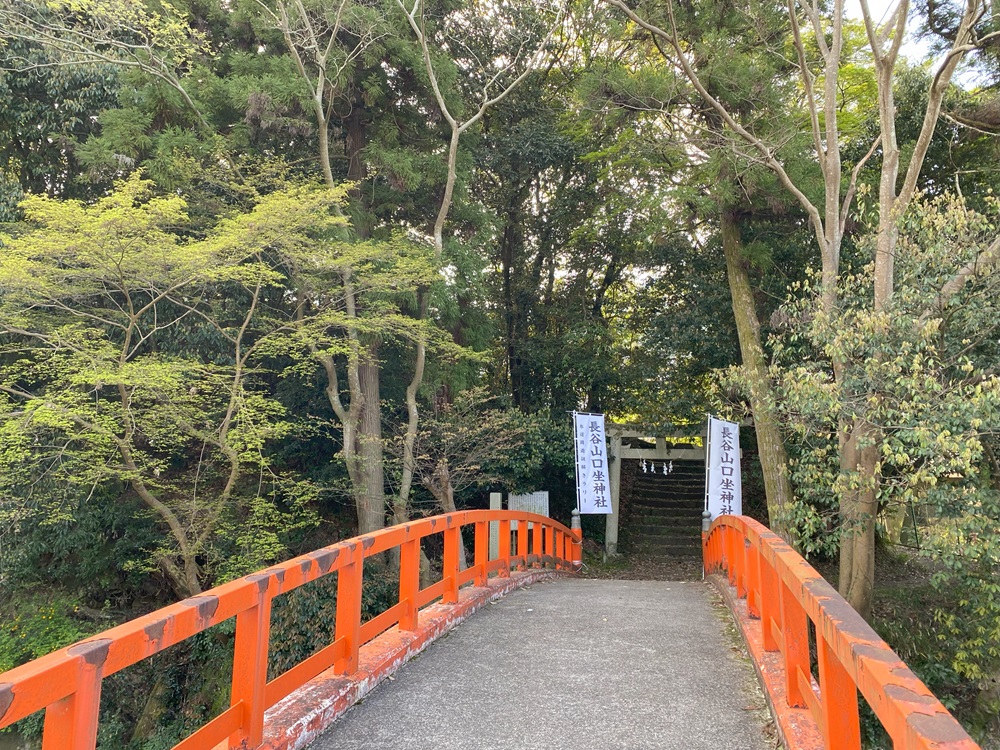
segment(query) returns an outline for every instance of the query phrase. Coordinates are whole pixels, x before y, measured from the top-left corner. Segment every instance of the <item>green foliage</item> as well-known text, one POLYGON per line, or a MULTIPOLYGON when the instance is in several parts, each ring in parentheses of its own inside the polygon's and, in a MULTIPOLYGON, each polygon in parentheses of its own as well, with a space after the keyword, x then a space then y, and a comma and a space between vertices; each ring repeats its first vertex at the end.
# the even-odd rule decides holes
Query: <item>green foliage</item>
POLYGON ((78 180, 80 166, 72 145, 96 131, 94 116, 104 108, 114 104, 119 86, 119 74, 113 67, 105 65, 68 65, 55 53, 29 41, 8 37, 0 47, 0 223, 14 221, 20 217, 17 205, 25 192, 80 198, 88 188, 78 180))
POLYGON ((64 595, 55 596, 47 595, 18 599, 13 605, 13 611, 0 611, 4 618, 0 630, 0 673, 69 645, 90 634, 94 630, 82 628, 80 622, 71 616, 76 608, 76 602, 64 595))
MULTIPOLYGON (((336 574, 332 574, 298 588, 273 600, 268 675, 273 679, 333 642, 335 633, 336 611, 336 574)), ((362 622, 371 619, 395 604, 398 597, 398 579, 392 570, 385 567, 376 560, 366 563, 362 592, 362 622)))
POLYGON ((170 571, 173 557, 180 554, 187 566, 228 537, 234 540, 214 574, 237 575, 279 555, 279 535, 311 519, 304 506, 294 499, 283 510, 283 478, 268 467, 267 446, 292 434, 294 427, 281 404, 271 396, 254 349, 287 322, 287 312, 263 306, 262 294, 282 284, 285 275, 268 259, 312 245, 344 223, 333 211, 338 192, 296 187, 260 199, 252 211, 222 220, 201 240, 180 235, 189 220, 181 197, 154 195, 151 183, 134 176, 94 205, 32 196, 23 205, 30 231, 10 240, 0 270, 4 296, 0 311, 4 403, 0 429, 7 438, 3 457, 9 520, 33 506, 43 509, 50 524, 75 518, 82 500, 108 484, 122 483, 137 495, 168 532, 152 550, 149 561, 130 560, 130 569, 170 571), (247 552, 250 531, 270 545, 247 552))
POLYGON ((268 653, 269 667, 269 679, 273 679, 310 656, 324 646, 334 642, 336 614, 336 576, 332 575, 306 585, 275 599, 272 605, 272 635, 268 653))
POLYGON ((799 542, 806 551, 827 552, 825 532, 835 524, 833 513, 843 496, 859 486, 856 471, 841 468, 836 460, 839 425, 861 419, 875 427, 865 438, 876 443, 879 457, 877 494, 883 521, 890 536, 901 513, 921 522, 920 544, 942 567, 934 580, 958 598, 937 615, 955 649, 952 669, 972 680, 992 673, 1000 662, 996 645, 1000 620, 996 583, 1000 562, 1000 515, 987 448, 1000 432, 1000 381, 996 374, 999 276, 987 250, 996 237, 996 206, 987 214, 974 211, 959 198, 944 196, 916 204, 903 220, 898 250, 896 291, 890 303, 878 312, 871 307, 871 267, 842 278, 842 306, 831 316, 823 310, 815 285, 808 281, 782 311, 787 326, 774 343, 778 407, 794 443, 793 478, 800 493, 793 515, 799 542), (849 363, 838 382, 831 375, 834 362, 849 363), (961 269, 975 269, 956 287, 961 269))
POLYGON ((414 452, 416 479, 439 501, 439 512, 448 511, 453 500, 449 493, 460 494, 472 486, 485 486, 499 482, 503 478, 496 471, 498 461, 522 447, 526 431, 523 414, 515 410, 497 408, 482 388, 473 388, 457 394, 453 402, 442 407, 438 413, 426 415, 416 436, 414 452))
POLYGON ((968 500, 968 509, 959 515, 954 515, 930 530, 930 542, 935 556, 944 566, 932 579, 937 589, 957 595, 956 600, 936 611, 935 620, 941 628, 940 640, 955 648, 948 665, 961 676, 988 685, 1000 669, 1000 534, 996 531, 1000 515, 1000 492, 993 488, 980 488, 968 500))
POLYGON ((546 490, 550 491, 550 513, 554 517, 568 523, 571 509, 576 506, 575 473, 571 420, 569 414, 546 412, 508 416, 521 435, 521 442, 503 455, 483 464, 487 474, 503 477, 502 485, 508 492, 519 493, 546 490))

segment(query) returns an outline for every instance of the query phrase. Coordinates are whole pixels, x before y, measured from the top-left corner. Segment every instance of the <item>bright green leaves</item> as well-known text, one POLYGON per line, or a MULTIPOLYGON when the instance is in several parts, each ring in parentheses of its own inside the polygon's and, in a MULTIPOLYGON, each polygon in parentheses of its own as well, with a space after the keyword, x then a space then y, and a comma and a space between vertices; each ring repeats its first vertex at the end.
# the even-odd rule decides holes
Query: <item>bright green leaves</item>
POLYGON ((76 608, 75 604, 65 598, 48 595, 22 601, 9 618, 0 627, 0 673, 26 662, 45 655, 85 637, 90 632, 80 627, 80 621, 71 617, 76 608))
POLYGON ((268 447, 292 435, 296 427, 267 388, 266 342, 292 334, 291 317, 281 302, 292 267, 316 260, 327 270, 354 261, 333 238, 346 224, 337 207, 344 190, 289 185, 259 200, 252 209, 217 222, 202 238, 192 234, 185 201, 176 195, 156 195, 150 182, 135 174, 92 205, 33 196, 22 204, 27 228, 20 236, 5 239, 5 255, 0 261, 0 387, 5 395, 0 413, 0 429, 7 437, 1 457, 5 520, 25 518, 18 508, 43 507, 53 520, 72 518, 78 505, 98 487, 119 485, 135 493, 168 533, 149 551, 153 559, 139 567, 170 571, 177 591, 190 594, 201 573, 197 557, 207 555, 247 518, 276 536, 290 523, 279 510, 264 507, 283 500, 283 479, 269 470, 268 447), (261 485, 261 475, 272 474, 268 486, 261 485))
POLYGON ((175 285, 194 274, 199 263, 171 230, 184 224, 187 219, 184 202, 176 196, 152 197, 151 183, 135 175, 119 185, 115 191, 92 206, 76 201, 59 201, 40 196, 29 197, 22 204, 26 222, 34 229, 30 236, 11 244, 10 259, 24 264, 19 268, 7 269, 8 259, 4 261, 4 283, 16 287, 17 271, 25 272, 29 279, 22 278, 22 282, 38 281, 39 286, 28 292, 60 296, 72 293, 90 293, 104 286, 105 280, 121 283, 138 279, 140 284, 175 285))
POLYGON ((48 0, 46 7, 55 14, 78 19, 82 27, 104 32, 114 39, 129 39, 128 49, 144 50, 149 54, 157 54, 164 63, 178 67, 190 63, 195 56, 206 53, 208 49, 202 34, 189 26, 176 8, 169 3, 161 1, 154 7, 128 0, 48 0))

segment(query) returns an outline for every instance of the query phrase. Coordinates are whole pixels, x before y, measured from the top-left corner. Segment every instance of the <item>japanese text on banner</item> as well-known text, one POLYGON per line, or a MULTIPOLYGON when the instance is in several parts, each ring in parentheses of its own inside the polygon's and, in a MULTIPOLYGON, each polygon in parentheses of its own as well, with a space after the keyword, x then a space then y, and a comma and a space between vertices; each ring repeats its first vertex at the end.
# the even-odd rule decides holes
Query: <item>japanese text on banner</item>
POLYGON ((706 509, 710 512, 713 520, 720 515, 742 515, 742 493, 740 463, 739 430, 738 424, 709 417, 707 465, 706 509))
POLYGON ((581 514, 612 514, 609 475, 609 460, 606 441, 604 418, 602 414, 574 413, 574 443, 575 447, 578 506, 581 514))

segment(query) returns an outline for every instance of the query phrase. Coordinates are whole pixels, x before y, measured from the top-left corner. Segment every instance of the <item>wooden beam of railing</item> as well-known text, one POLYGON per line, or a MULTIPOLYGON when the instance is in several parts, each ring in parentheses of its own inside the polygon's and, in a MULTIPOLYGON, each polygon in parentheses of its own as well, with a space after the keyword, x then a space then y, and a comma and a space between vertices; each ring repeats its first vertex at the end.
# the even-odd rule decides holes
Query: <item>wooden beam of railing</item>
POLYGON ((720 516, 703 533, 703 553, 706 573, 717 575, 717 583, 730 585, 738 598, 747 598, 747 616, 759 620, 763 651, 780 652, 784 673, 780 692, 788 708, 807 708, 828 750, 860 750, 861 742, 858 703, 859 692, 875 713, 893 742, 894 750, 981 750, 929 689, 822 576, 776 534, 754 520, 741 516, 720 516), (811 621, 815 630, 818 683, 813 677, 807 624, 811 621))
POLYGON ((445 604, 457 602, 463 582, 484 586, 491 571, 509 577, 511 563, 526 565, 529 534, 533 532, 538 565, 546 560, 559 570, 577 570, 581 559, 582 537, 579 529, 572 530, 547 517, 520 511, 480 510, 451 513, 406 523, 340 542, 210 590, 0 674, 0 729, 44 709, 43 750, 95 750, 102 679, 226 620, 236 617, 231 707, 175 746, 174 750, 209 750, 218 747, 258 747, 262 741, 265 711, 331 666, 337 674, 350 675, 357 670, 360 647, 393 626, 410 631, 418 629, 421 607, 440 597, 445 604), (334 642, 268 682, 267 675, 271 607, 274 597, 333 573, 338 573, 334 642), (361 623, 364 560, 399 546, 399 603, 367 622, 361 623), (444 536, 443 578, 424 589, 420 588, 420 542, 438 532, 444 536), (474 524, 474 567, 466 571, 459 571, 460 530, 474 524), (501 544, 498 558, 490 561, 488 523, 499 522, 501 544), (516 558, 511 558, 511 523, 516 522, 516 558), (548 542, 544 557, 540 546, 543 530, 548 542), (557 548, 553 539, 569 540, 557 548))

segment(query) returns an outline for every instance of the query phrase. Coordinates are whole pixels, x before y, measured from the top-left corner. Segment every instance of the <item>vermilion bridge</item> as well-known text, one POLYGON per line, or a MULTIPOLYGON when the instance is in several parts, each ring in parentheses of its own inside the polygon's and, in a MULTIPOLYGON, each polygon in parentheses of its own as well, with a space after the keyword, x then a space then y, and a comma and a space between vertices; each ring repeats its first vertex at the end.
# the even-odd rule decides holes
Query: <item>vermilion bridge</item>
POLYGON ((218 587, 0 675, 0 728, 44 710, 43 750, 92 750, 96 744, 102 679, 233 617, 236 624, 230 707, 175 746, 174 750, 220 750, 227 748, 290 750, 315 741, 318 748, 389 747, 571 747, 585 741, 588 747, 764 747, 758 731, 748 724, 739 673, 712 612, 711 584, 719 590, 741 632, 781 739, 788 748, 860 749, 859 696, 870 705, 897 750, 971 750, 978 747, 919 679, 815 570, 774 533, 747 517, 723 516, 703 533, 707 584, 579 580, 581 534, 545 517, 514 511, 467 511, 416 521, 338 543, 218 587), (272 599, 306 583, 337 574, 335 640, 281 675, 267 674, 272 599), (399 549, 399 603, 372 619, 362 622, 362 576, 365 559, 399 549), (436 648, 335 726, 329 725, 412 657, 485 604, 542 579, 557 583, 517 593, 436 648), (443 574, 435 584, 420 588, 421 540, 443 535, 443 574), (473 565, 459 568, 460 531, 470 526, 475 540, 473 565), (494 560, 489 557, 489 522, 499 524, 499 550, 494 560), (364 711, 384 697, 376 723, 364 711), (408 711, 397 708, 408 699, 417 706, 408 711))

